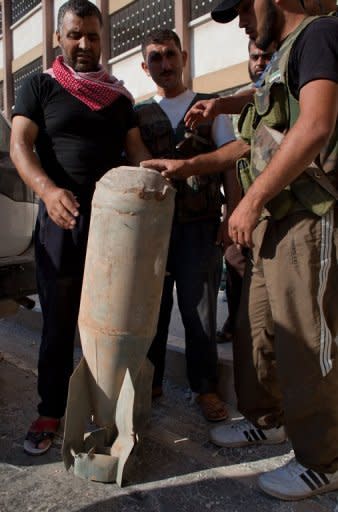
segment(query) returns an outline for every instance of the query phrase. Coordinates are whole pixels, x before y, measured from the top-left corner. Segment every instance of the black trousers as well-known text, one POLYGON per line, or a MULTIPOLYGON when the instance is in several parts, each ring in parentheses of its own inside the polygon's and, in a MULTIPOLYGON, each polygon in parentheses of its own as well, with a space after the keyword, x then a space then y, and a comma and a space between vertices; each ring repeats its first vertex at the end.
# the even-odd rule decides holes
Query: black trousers
POLYGON ((74 230, 64 230, 56 225, 49 217, 44 204, 40 202, 35 234, 35 248, 38 290, 42 312, 43 324, 38 366, 38 391, 41 401, 38 406, 39 415, 60 418, 64 415, 66 406, 69 380, 73 370, 73 360, 74 338, 78 316, 90 217, 90 207, 82 208, 74 230))
POLYGON ((178 305, 185 331, 187 375, 192 391, 199 393, 214 391, 217 385, 217 351, 215 338, 216 334, 216 321, 217 297, 221 274, 222 262, 221 248, 215 245, 218 226, 217 220, 199 221, 183 224, 174 222, 172 230, 168 256, 167 269, 168 274, 165 279, 156 336, 153 341, 147 356, 154 365, 153 387, 162 385, 165 363, 166 349, 170 319, 173 305, 173 288, 176 283, 178 305))

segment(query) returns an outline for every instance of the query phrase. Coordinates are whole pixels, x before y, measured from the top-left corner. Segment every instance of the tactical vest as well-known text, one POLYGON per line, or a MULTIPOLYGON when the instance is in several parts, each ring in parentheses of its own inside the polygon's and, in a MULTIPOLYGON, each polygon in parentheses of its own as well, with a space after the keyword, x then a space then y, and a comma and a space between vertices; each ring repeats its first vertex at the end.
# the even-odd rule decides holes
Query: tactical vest
MULTIPOLYGON (((197 128, 196 136, 185 140, 186 130, 183 117, 174 131, 167 116, 155 100, 151 99, 134 106, 138 119, 138 123, 143 141, 154 158, 187 159, 202 153, 206 153, 217 149, 212 139, 212 122, 205 122, 197 128), (183 140, 184 144, 180 145, 183 140)), ((210 219, 219 219, 221 214, 222 196, 220 190, 221 181, 219 173, 206 176, 193 176, 185 180, 174 180, 174 185, 177 191, 176 198, 174 219, 178 222, 189 222, 210 219)), ((212 98, 216 96, 204 94, 196 94, 188 109, 199 100, 212 98)))
MULTIPOLYGON (((268 149, 268 142, 255 136, 262 124, 283 133, 287 132, 294 124, 299 116, 299 101, 292 95, 288 83, 288 65, 290 53, 295 42, 303 30, 318 17, 308 17, 289 35, 273 58, 265 75, 263 86, 257 89, 253 102, 245 106, 239 121, 239 128, 242 138, 252 145, 250 163, 242 159, 237 166, 241 183, 245 192, 270 161, 272 156, 268 149), (253 147, 256 139, 256 144, 262 146, 257 148, 253 147)), ((278 219, 295 211, 308 210, 320 216, 324 215, 336 202, 335 198, 312 178, 305 171, 267 204, 266 208, 273 217, 278 219)), ((338 123, 336 123, 335 132, 315 160, 316 165, 322 170, 335 188, 337 187, 338 137, 338 123)))

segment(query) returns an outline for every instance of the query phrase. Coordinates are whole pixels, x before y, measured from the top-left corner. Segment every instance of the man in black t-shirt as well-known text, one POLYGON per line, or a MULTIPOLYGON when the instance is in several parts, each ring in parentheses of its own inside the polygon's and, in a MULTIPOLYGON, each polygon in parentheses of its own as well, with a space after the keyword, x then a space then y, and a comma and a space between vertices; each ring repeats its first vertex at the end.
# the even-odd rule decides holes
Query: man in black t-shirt
POLYGON ((253 143, 250 166, 247 171, 251 184, 229 220, 229 234, 233 242, 250 249, 250 259, 244 280, 242 299, 234 343, 234 371, 239 410, 247 417, 243 421, 217 427, 211 431, 211 439, 215 444, 226 447, 280 443, 286 439, 286 431, 296 454, 286 465, 259 476, 259 485, 268 494, 287 500, 297 500, 338 488, 338 416, 337 411, 338 371, 336 338, 338 334, 338 212, 337 208, 338 116, 338 19, 332 15, 314 19, 306 17, 302 0, 224 0, 212 13, 214 20, 225 23, 239 15, 239 23, 264 51, 271 42, 277 42, 278 49, 265 76, 263 86, 256 91, 255 104, 243 121, 243 132, 253 143), (314 160, 317 166, 313 178, 306 171, 314 160), (272 141, 280 139, 285 135, 274 154, 272 141), (260 130, 262 124, 275 130, 260 130))
MULTIPOLYGON (((221 96, 216 98, 198 101, 187 113, 185 119, 187 126, 193 129, 200 123, 205 121, 214 119, 217 115, 224 114, 240 114, 246 104, 253 101, 254 90, 247 90, 235 95, 221 96)), ((310 16, 331 14, 337 16, 338 12, 338 8, 336 4, 336 0, 304 0, 304 6, 305 12, 310 16)), ((246 2, 239 0, 232 0, 229 12, 231 11, 230 16, 236 15, 241 5, 242 20, 240 26, 245 29, 249 35, 252 34, 253 39, 255 36, 255 27, 249 26, 245 17, 252 15, 252 1, 246 2)), ((173 177, 179 175, 180 170, 174 168, 167 171, 167 177, 173 177)), ((222 2, 213 12, 215 21, 217 21, 217 10, 222 6, 222 2)))
POLYGON ((91 200, 96 181, 108 170, 121 164, 124 150, 131 164, 136 165, 149 154, 142 142, 135 123, 131 95, 116 78, 107 74, 100 65, 102 16, 97 7, 87 0, 70 0, 61 6, 58 16, 57 38, 63 54, 55 60, 51 69, 28 78, 20 90, 13 115, 11 147, 11 157, 23 179, 41 198, 35 234, 35 246, 38 289, 43 318, 43 327, 38 366, 38 390, 41 400, 38 407, 39 417, 30 427, 24 445, 25 452, 35 456, 48 451, 65 410, 69 378, 73 369, 73 342, 78 314, 90 215, 91 200))

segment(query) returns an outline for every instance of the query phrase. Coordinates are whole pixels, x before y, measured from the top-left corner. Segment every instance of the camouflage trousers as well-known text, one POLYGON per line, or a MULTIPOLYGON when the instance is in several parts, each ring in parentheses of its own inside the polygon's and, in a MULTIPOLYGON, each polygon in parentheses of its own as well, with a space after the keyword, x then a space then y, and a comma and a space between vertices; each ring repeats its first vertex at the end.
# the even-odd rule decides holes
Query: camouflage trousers
POLYGON ((235 382, 239 410, 253 423, 267 428, 284 424, 298 460, 305 466, 319 471, 332 472, 338 470, 338 364, 336 338, 338 334, 338 210, 331 209, 323 218, 306 212, 297 212, 278 221, 266 219, 259 223, 254 233, 254 248, 247 264, 234 345, 235 382))

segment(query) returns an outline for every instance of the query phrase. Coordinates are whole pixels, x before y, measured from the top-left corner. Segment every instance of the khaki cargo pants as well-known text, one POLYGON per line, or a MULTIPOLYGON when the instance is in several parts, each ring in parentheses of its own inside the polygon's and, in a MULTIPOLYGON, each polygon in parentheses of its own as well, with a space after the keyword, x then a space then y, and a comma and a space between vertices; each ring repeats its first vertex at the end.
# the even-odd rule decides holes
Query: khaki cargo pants
POLYGON ((338 209, 321 218, 306 212, 298 212, 279 221, 267 219, 259 223, 254 233, 254 248, 247 266, 234 346, 235 383, 239 409, 252 423, 266 428, 284 424, 294 449, 297 460, 305 466, 319 471, 332 472, 338 469, 338 367, 336 338, 338 334, 338 209))

